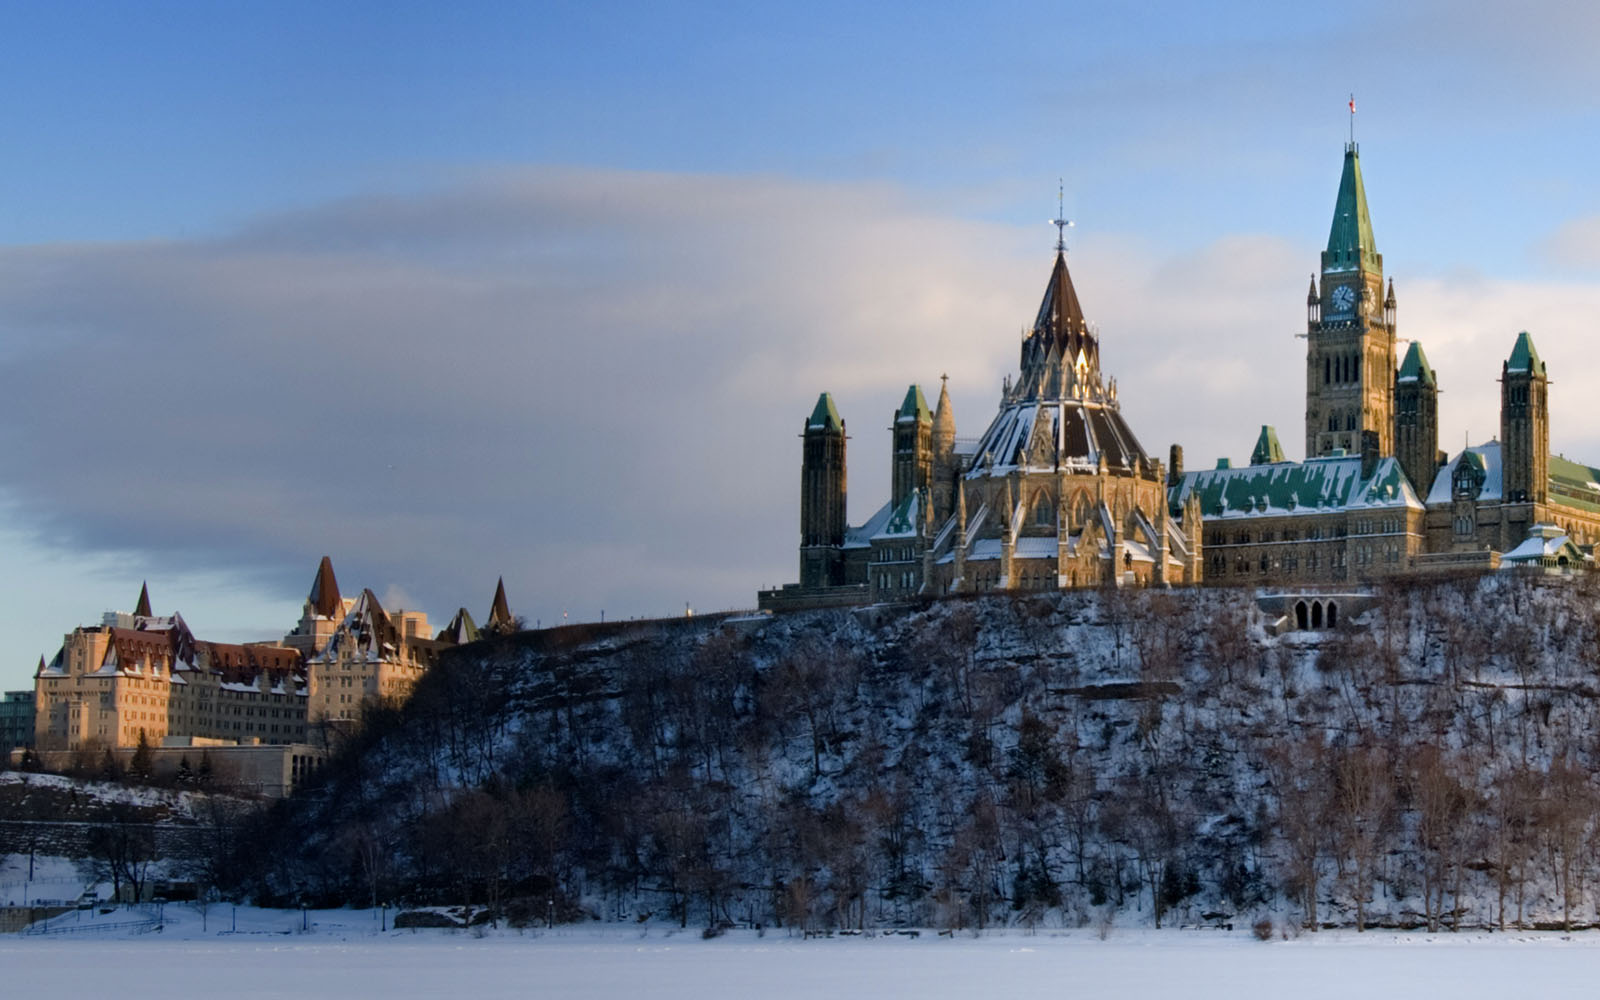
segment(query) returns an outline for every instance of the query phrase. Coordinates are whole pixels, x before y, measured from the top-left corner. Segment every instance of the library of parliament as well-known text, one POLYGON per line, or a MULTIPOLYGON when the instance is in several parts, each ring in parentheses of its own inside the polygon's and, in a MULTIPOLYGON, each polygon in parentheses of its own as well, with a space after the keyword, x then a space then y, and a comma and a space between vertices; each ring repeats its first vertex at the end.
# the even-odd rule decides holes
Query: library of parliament
POLYGON ((1305 461, 1287 461, 1275 428, 1262 425, 1248 466, 1184 470, 1181 447, 1172 444, 1165 463, 1147 453, 1120 412, 1116 381, 1101 372, 1098 331, 1086 320, 1060 241, 1038 311, 1022 342, 1018 373, 1004 382, 998 413, 978 438, 959 438, 945 387, 931 410, 920 386, 911 385, 891 421, 892 496, 859 526, 847 520, 846 423, 825 391, 804 423, 801 461, 799 582, 759 593, 761 607, 777 610, 984 591, 1211 584, 1291 588, 1358 585, 1397 575, 1512 569, 1567 575, 1593 565, 1593 545, 1600 540, 1600 471, 1549 453, 1548 372, 1529 332, 1508 333, 1501 370, 1469 373, 1472 378, 1500 377, 1499 436, 1450 456, 1439 449, 1437 400, 1441 382, 1418 341, 1397 351, 1397 298, 1374 239, 1357 144, 1347 144, 1328 240, 1306 297, 1305 461))

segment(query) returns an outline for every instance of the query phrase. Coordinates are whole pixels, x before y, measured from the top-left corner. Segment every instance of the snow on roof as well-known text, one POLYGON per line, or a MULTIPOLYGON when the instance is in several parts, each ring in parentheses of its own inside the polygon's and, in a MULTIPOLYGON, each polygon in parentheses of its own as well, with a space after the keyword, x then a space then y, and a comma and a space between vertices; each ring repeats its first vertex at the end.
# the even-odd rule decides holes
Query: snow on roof
POLYGON ((1057 537, 1053 536, 1046 537, 1024 537, 1017 539, 1014 550, 1015 557, 1022 558, 1036 559, 1041 558, 1054 559, 1058 558, 1059 546, 1057 537))
POLYGON ((1450 503, 1452 496, 1453 477, 1459 463, 1465 455, 1482 470, 1484 480, 1477 499, 1481 501, 1499 501, 1502 496, 1503 486, 1500 442, 1492 440, 1481 445, 1468 448, 1452 456, 1438 472, 1428 492, 1426 503, 1430 505, 1450 503))
POLYGON ((1173 502, 1180 505, 1193 495, 1200 499, 1203 518, 1263 517, 1328 510, 1410 508, 1421 509, 1422 505, 1408 482, 1397 460, 1391 457, 1380 458, 1370 478, 1361 478, 1361 457, 1339 456, 1286 463, 1202 470, 1186 473, 1176 488, 1173 502))
POLYGON ((870 546, 870 539, 882 531, 892 513, 890 503, 886 502, 863 525, 846 528, 845 539, 842 548, 863 548, 870 546))

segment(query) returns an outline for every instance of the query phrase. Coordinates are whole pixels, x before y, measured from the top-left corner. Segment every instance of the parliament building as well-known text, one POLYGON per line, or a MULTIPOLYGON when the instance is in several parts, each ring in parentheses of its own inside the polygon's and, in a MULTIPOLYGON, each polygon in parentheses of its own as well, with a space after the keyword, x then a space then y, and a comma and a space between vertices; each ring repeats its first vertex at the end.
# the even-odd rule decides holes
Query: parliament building
POLYGON ((846 507, 846 426, 829 393, 821 394, 802 431, 800 582, 758 594, 761 607, 776 610, 986 591, 1209 584, 1279 587, 1361 584, 1396 575, 1522 568, 1564 575, 1588 568, 1600 530, 1600 471, 1549 453, 1548 372, 1528 332, 1511 335, 1501 370, 1500 435, 1452 456, 1439 450, 1438 376, 1417 341, 1398 351, 1396 294, 1376 247, 1357 145, 1346 150, 1329 236, 1307 296, 1305 460, 1289 461, 1273 426, 1261 426, 1249 464, 1186 471, 1176 444, 1165 466, 1146 452, 1121 414, 1115 380, 1101 374, 1099 334, 1085 318, 1060 241, 1038 312, 1022 343, 1018 374, 1005 380, 998 413, 979 438, 960 440, 945 386, 931 411, 920 386, 911 385, 891 421, 892 496, 860 525, 849 525, 846 507))

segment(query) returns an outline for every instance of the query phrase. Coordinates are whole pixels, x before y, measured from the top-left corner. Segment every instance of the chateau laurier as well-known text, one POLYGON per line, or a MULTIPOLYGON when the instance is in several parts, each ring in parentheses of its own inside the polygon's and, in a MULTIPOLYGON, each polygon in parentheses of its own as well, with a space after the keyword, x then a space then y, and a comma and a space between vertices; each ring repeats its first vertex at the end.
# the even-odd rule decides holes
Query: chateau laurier
POLYGON ((762 607, 778 609, 966 592, 1207 583, 1283 587, 1357 584, 1396 575, 1522 567, 1564 574, 1590 566, 1600 530, 1600 471, 1549 454, 1548 372, 1528 332, 1507 335, 1498 437, 1449 457, 1438 449, 1438 376, 1415 340, 1399 356, 1396 293, 1376 246, 1356 144, 1347 144, 1328 242, 1307 295, 1305 461, 1287 461, 1274 427, 1262 426, 1248 466, 1184 471, 1180 446, 1172 445, 1167 466, 1147 454, 1120 413, 1116 382, 1101 373, 1099 334, 1084 316, 1061 242, 1034 322, 1022 342, 1019 374, 1003 386, 999 413, 979 438, 960 440, 945 387, 931 412, 920 387, 912 384, 892 421, 892 496, 863 525, 849 526, 846 515, 846 425, 826 392, 804 424, 800 508, 800 582, 760 594, 762 607))

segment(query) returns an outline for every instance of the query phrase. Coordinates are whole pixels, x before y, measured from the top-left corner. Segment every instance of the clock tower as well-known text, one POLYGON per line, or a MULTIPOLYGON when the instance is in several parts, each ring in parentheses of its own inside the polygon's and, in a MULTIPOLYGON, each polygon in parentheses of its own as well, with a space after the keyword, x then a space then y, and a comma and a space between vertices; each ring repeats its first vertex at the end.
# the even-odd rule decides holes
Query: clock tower
POLYGON ((1308 298, 1306 412, 1306 457, 1326 456, 1337 448, 1353 454, 1361 448, 1363 430, 1377 432, 1380 455, 1394 455, 1393 420, 1396 361, 1394 294, 1383 295, 1382 256, 1376 251, 1356 143, 1345 146, 1343 169, 1327 249, 1321 254, 1320 289, 1314 276, 1308 298))

